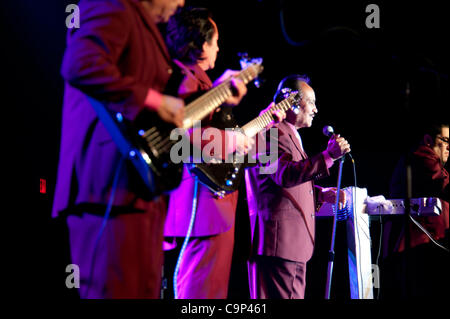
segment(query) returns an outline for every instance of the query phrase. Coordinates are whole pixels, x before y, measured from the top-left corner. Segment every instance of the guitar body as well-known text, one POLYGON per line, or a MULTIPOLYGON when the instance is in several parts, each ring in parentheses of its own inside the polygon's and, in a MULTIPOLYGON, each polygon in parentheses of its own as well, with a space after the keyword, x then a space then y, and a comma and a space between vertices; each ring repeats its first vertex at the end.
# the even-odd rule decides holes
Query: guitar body
MULTIPOLYGON (((244 174, 244 166, 247 164, 241 163, 211 162, 206 163, 197 163, 188 165, 189 170, 198 177, 199 181, 210 189, 217 197, 222 197, 226 194, 231 193, 237 190, 244 174)), ((210 125, 223 130, 227 128, 233 128, 237 127, 236 122, 233 116, 231 108, 227 107, 223 107, 219 112, 215 112, 210 125)))
POLYGON ((244 163, 201 163, 197 164, 189 164, 189 170, 196 175, 201 183, 205 185, 218 197, 222 197, 226 194, 236 191, 239 187, 244 175, 244 163))
POLYGON ((159 195, 175 188, 180 184, 182 178, 183 162, 177 163, 172 162, 170 155, 170 150, 181 138, 177 140, 170 140, 170 135, 175 126, 160 119, 154 112, 143 110, 136 118, 131 126, 133 131, 131 135, 134 139, 134 145, 138 146, 141 154, 153 173, 153 178, 155 186, 155 195, 159 195))

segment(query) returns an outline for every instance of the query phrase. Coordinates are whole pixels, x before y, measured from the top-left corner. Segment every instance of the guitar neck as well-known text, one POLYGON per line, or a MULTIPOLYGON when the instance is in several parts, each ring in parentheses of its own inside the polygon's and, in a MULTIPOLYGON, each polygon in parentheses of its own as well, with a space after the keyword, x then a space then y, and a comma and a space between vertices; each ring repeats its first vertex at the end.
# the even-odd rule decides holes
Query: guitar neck
MULTIPOLYGON (((185 109, 185 118, 183 122, 183 127, 186 129, 191 127, 197 121, 201 120, 218 107, 225 102, 226 99, 233 95, 230 78, 214 88, 213 88, 194 101, 187 105, 185 109)), ((254 66, 250 66, 240 72, 236 77, 243 81, 246 85, 248 83, 256 77, 258 73, 254 66)))
POLYGON ((274 110, 278 110, 287 111, 292 105, 287 98, 272 107, 259 116, 252 120, 242 127, 245 135, 251 138, 264 129, 273 121, 273 117, 271 112, 274 110))

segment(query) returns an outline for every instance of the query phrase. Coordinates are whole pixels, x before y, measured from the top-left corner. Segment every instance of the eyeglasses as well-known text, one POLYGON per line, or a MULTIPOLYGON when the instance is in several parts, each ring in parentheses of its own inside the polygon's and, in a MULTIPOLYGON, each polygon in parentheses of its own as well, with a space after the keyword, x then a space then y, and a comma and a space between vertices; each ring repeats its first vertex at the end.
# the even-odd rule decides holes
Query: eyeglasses
POLYGON ((446 137, 437 136, 437 138, 444 142, 444 143, 449 144, 449 139, 450 138, 446 137))

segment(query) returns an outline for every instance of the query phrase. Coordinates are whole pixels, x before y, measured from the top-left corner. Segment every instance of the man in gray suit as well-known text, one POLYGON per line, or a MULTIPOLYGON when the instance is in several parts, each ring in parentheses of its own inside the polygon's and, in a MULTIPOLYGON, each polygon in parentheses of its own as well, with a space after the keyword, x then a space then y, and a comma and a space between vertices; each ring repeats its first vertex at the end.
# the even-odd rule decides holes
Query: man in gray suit
MULTIPOLYGON (((282 100, 287 89, 298 90, 301 95, 297 114, 291 110, 287 110, 285 120, 275 126, 278 130, 278 137, 266 138, 267 144, 266 149, 270 149, 269 143, 277 143, 278 155, 276 164, 277 170, 266 175, 258 166, 246 171, 246 183, 252 234, 252 253, 249 262, 249 279, 251 299, 299 299, 304 298, 307 261, 311 258, 313 252, 315 231, 314 214, 318 204, 325 202, 336 203, 336 189, 315 186, 313 181, 329 175, 329 169, 335 161, 351 150, 347 141, 338 135, 333 136, 328 143, 326 150, 312 157, 308 157, 303 149, 301 138, 297 131, 300 128, 311 127, 314 116, 318 111, 314 92, 307 77, 298 75, 291 75, 281 80, 274 98, 276 103, 282 100)), ((345 205, 345 194, 341 191, 340 204, 345 205)))

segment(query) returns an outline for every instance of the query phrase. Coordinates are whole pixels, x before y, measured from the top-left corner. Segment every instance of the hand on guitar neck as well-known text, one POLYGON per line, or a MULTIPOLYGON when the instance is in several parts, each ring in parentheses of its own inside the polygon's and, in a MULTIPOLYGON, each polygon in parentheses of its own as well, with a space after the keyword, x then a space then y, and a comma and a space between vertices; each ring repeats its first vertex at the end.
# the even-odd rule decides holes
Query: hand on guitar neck
POLYGON ((255 143, 254 139, 245 135, 238 131, 228 131, 228 130, 224 132, 227 134, 225 149, 225 153, 226 151, 225 157, 236 152, 240 154, 246 155, 251 150, 255 143))
POLYGON ((238 105, 247 92, 247 88, 244 82, 240 79, 234 76, 239 75, 240 71, 227 70, 214 82, 213 86, 216 86, 226 81, 230 80, 232 90, 233 94, 225 100, 224 105, 234 106, 238 105))
POLYGON ((160 106, 157 111, 158 115, 165 121, 171 123, 180 128, 184 127, 183 126, 184 114, 185 113, 183 100, 167 95, 163 95, 162 101, 160 106))
MULTIPOLYGON (((199 128, 194 128, 188 132, 191 136, 191 142, 197 147, 201 149, 207 144, 214 142, 210 139, 206 140, 200 139, 193 139, 192 136, 203 136, 203 132, 205 129, 212 130, 217 130, 218 134, 213 134, 210 136, 221 136, 221 141, 214 141, 219 145, 212 156, 218 159, 223 160, 229 155, 235 152, 242 154, 247 154, 254 144, 254 140, 247 137, 239 131, 223 130, 211 127, 200 128, 201 132, 193 135, 194 130, 195 132, 199 128)), ((225 82, 229 81, 232 94, 223 102, 223 105, 235 106, 239 104, 243 97, 247 92, 247 87, 243 80, 237 77, 241 72, 232 70, 227 70, 214 82, 213 87, 217 86, 225 82)), ((216 109, 218 112, 220 109, 216 109)))
POLYGON ((272 102, 264 109, 260 112, 259 116, 260 116, 267 111, 270 110, 273 117, 273 121, 267 125, 265 129, 267 130, 273 127, 274 125, 279 123, 283 121, 286 117, 286 112, 281 109, 278 109, 272 108, 276 105, 274 104, 276 103, 272 102))
POLYGON ((164 95, 152 89, 151 88, 148 92, 145 102, 145 106, 154 111, 156 111, 161 119, 178 127, 182 127, 185 113, 184 105, 184 101, 181 99, 167 95, 164 95))

